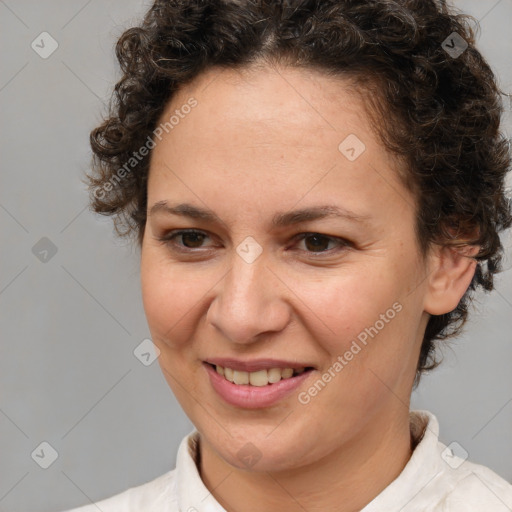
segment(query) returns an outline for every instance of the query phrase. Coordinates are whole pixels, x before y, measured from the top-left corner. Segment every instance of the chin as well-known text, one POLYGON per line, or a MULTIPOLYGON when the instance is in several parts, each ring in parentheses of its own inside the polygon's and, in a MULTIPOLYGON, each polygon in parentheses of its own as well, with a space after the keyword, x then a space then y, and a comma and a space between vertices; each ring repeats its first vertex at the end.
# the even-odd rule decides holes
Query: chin
MULTIPOLYGON (((238 469, 256 472, 275 472, 291 470, 312 463, 317 457, 321 458, 322 454, 316 453, 314 441, 310 448, 304 440, 304 435, 299 436, 285 430, 278 432, 279 428, 275 429, 275 425, 272 429, 257 427, 253 428, 241 427, 239 434, 232 437, 223 430, 219 438, 215 433, 213 438, 208 435, 208 425, 206 431, 198 428, 203 439, 206 438, 213 449, 226 463, 238 469)), ((314 435, 308 437, 314 440, 314 435)))

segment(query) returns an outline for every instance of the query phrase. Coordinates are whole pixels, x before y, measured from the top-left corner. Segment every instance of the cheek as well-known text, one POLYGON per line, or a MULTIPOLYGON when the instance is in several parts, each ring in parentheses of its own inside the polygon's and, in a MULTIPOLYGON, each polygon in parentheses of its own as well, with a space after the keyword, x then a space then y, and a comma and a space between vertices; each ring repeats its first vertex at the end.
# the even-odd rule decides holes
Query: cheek
POLYGON ((399 394, 403 382, 408 383, 416 365, 418 346, 418 328, 422 312, 420 294, 410 293, 418 280, 413 262, 401 260, 401 264, 395 264, 389 259, 386 263, 374 262, 366 268, 353 269, 336 278, 301 288, 303 302, 317 314, 310 316, 315 320, 307 328, 325 355, 323 368, 324 376, 335 383, 319 402, 334 400, 356 411, 379 402, 389 395, 389 387, 399 394))
POLYGON ((310 330, 328 353, 333 354, 341 354, 350 347, 352 341, 358 337, 363 341, 367 330, 376 324, 380 331, 384 326, 388 327, 397 316, 397 310, 401 308, 395 304, 402 299, 401 287, 389 272, 381 271, 375 264, 372 268, 348 269, 339 275, 308 283, 303 280, 301 286, 297 290, 297 294, 304 305, 300 307, 311 320, 310 330), (307 314, 308 309, 311 313, 307 314))
POLYGON ((186 341, 183 334, 185 328, 194 320, 197 309, 200 305, 201 298, 212 285, 200 272, 186 272, 179 265, 173 264, 149 248, 141 257, 141 283, 143 304, 147 321, 155 343, 160 343, 164 342, 171 347, 177 347, 186 341))

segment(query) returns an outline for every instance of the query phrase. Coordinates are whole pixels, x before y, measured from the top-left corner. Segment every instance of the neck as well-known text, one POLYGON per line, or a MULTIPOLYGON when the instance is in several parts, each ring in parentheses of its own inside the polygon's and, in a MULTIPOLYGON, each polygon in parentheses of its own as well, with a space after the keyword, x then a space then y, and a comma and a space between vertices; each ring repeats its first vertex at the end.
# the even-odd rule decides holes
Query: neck
POLYGON ((393 416, 391 421, 378 423, 388 427, 376 429, 373 423, 348 443, 331 452, 328 456, 306 466, 278 472, 263 472, 241 470, 226 463, 201 437, 201 478, 218 502, 229 512, 259 512, 263 510, 270 512, 286 510, 292 512, 332 512, 352 512, 359 511, 370 502, 398 476, 407 463, 412 453, 408 411, 400 411, 400 416, 393 416))

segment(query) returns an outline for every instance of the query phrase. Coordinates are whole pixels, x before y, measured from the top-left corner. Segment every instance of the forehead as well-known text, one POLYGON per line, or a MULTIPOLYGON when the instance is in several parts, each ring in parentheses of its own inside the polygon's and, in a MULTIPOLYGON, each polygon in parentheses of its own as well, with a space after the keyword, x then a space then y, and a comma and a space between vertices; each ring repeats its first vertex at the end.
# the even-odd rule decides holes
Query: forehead
MULTIPOLYGON (((181 88, 166 107, 167 114, 179 109, 193 96, 198 101, 198 107, 191 116, 202 121, 209 116, 213 122, 208 128, 215 131, 242 128, 243 134, 236 131, 235 135, 244 135, 244 145, 248 142, 245 138, 252 131, 256 142, 272 142, 278 135, 281 141, 300 142, 305 146, 319 144, 317 139, 328 131, 337 132, 341 135, 351 128, 355 130, 370 130, 371 126, 365 112, 364 103, 352 80, 327 76, 316 70, 303 68, 268 66, 260 64, 238 69, 212 68, 181 88), (310 138, 314 132, 315 140, 310 138)), ((230 142, 235 145, 241 137, 236 137, 230 142)))
POLYGON ((388 201, 411 200, 398 178, 395 160, 383 147, 375 134, 361 97, 347 80, 328 77, 317 71, 294 68, 253 67, 239 70, 213 68, 180 89, 167 106, 160 120, 163 124, 174 114, 179 114, 179 120, 157 143, 152 156, 149 187, 150 200, 159 201, 180 190, 189 196, 194 192, 206 201, 238 198, 239 204, 244 201, 244 208, 259 208, 272 202, 290 206, 302 201, 324 199, 365 215, 364 209, 388 201), (192 100, 196 103, 192 109, 182 107, 192 100))

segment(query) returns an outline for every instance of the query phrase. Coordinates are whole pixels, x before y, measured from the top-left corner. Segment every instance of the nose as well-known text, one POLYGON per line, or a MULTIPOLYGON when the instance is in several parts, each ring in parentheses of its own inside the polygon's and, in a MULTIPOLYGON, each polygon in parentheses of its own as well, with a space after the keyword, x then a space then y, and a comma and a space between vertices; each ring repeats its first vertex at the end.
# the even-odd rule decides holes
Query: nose
POLYGON ((267 267, 265 259, 262 254, 255 262, 248 263, 235 254, 231 269, 217 286, 214 300, 210 304, 206 319, 227 339, 236 344, 245 345, 253 343, 261 339, 262 334, 274 333, 282 331, 290 320, 290 308, 283 294, 285 287, 267 267))

